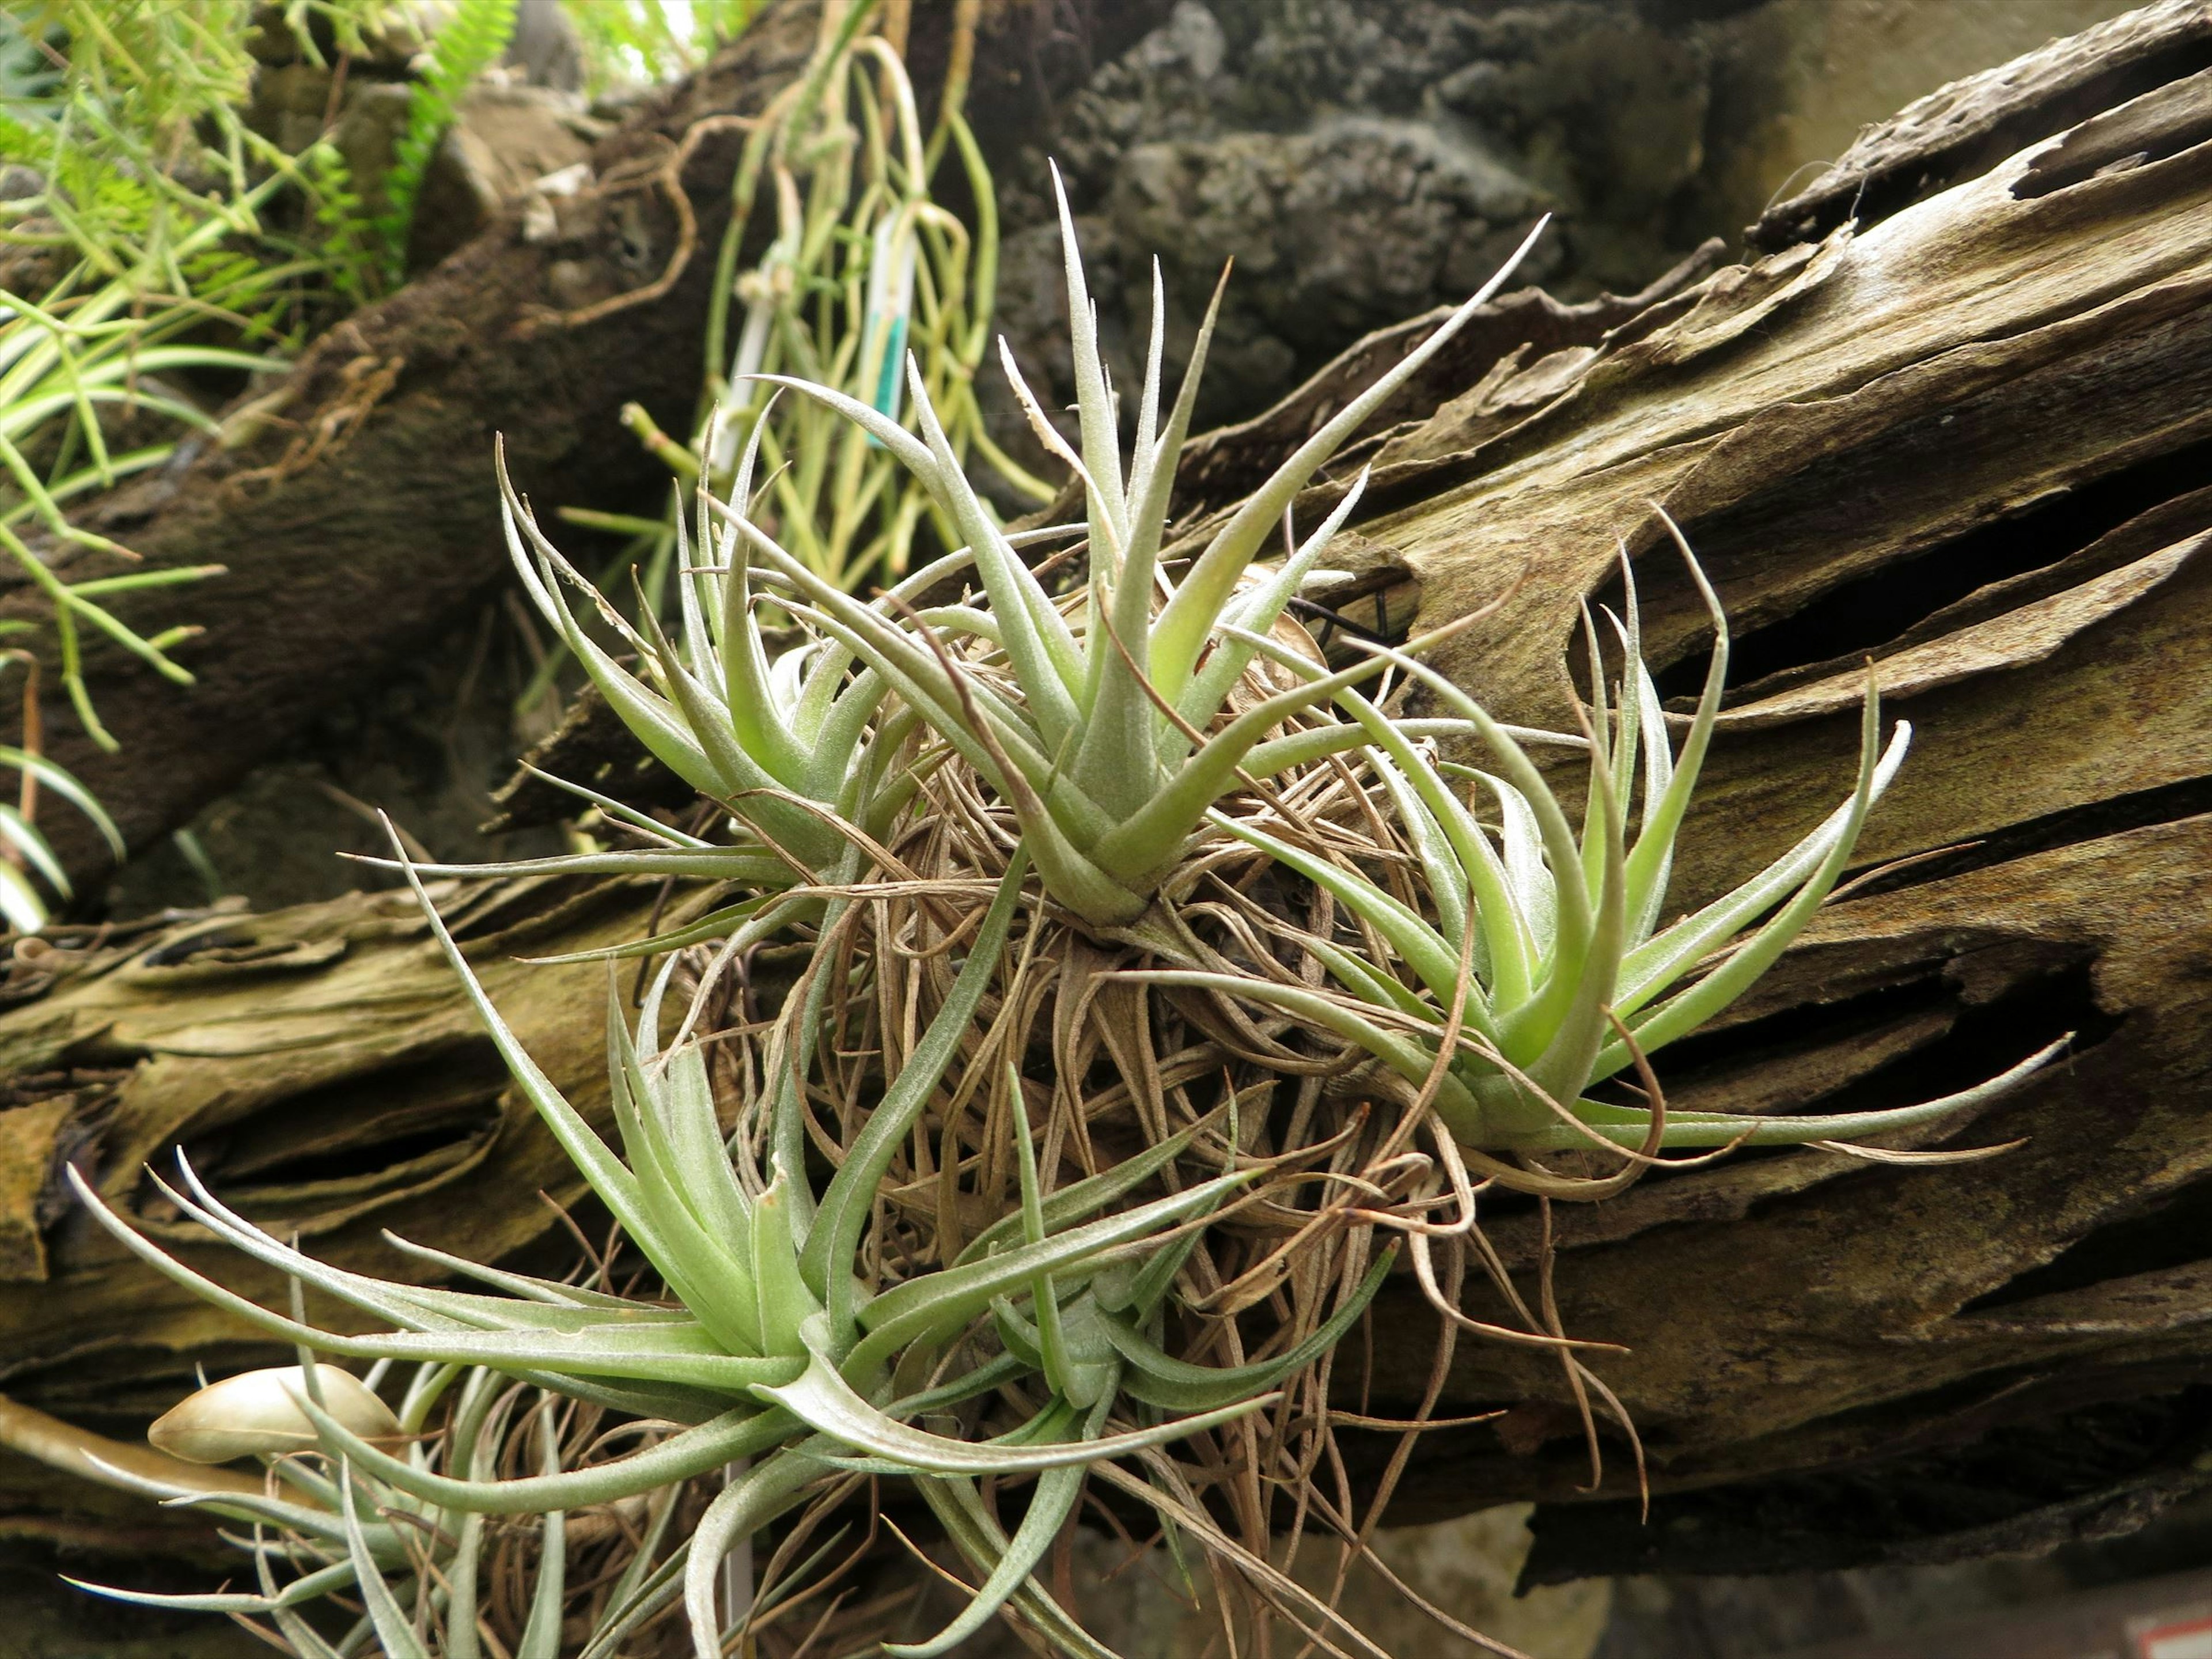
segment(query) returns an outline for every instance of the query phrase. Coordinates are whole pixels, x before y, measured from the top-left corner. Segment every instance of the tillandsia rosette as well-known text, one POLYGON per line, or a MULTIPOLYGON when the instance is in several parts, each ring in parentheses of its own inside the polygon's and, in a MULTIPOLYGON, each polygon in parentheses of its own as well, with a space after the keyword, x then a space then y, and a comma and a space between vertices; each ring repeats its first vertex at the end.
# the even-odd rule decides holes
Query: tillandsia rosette
MULTIPOLYGON (((660 1560, 641 1545, 628 1594, 609 1598, 594 1644, 604 1652, 680 1593, 700 1656, 722 1652, 724 1627, 751 1610, 726 1605, 720 1566, 740 1540, 854 1474, 902 1475, 915 1484, 985 1580, 965 1614, 915 1655, 943 1653, 1009 1602, 1073 1651, 1097 1650, 1029 1577, 1079 1500, 1081 1472, 1278 1405, 1278 1387, 1332 1348, 1378 1286, 1388 1260, 1376 1261, 1331 1320, 1276 1352, 1232 1366, 1192 1365, 1161 1348, 1164 1307, 1199 1237, 1188 1225, 1266 1190, 1272 1164, 1230 1154, 1222 1172, 1143 1202, 1127 1203, 1198 1142, 1197 1127, 1047 1195, 1022 1107, 1013 1106, 1020 1204, 942 1265, 884 1285, 856 1278, 886 1176, 963 1048, 1018 1100, 1020 1077, 976 1018, 1023 905, 1025 864, 1018 855, 999 884, 937 1013, 879 1097, 817 1200, 779 1162, 777 1115, 799 1109, 797 1095, 757 1096, 726 1135, 701 1045, 645 1049, 611 1007, 610 1067, 621 1154, 602 1139, 516 1042, 441 924, 432 923, 519 1083, 669 1295, 625 1296, 418 1253, 501 1294, 424 1288, 331 1268, 243 1221, 180 1164, 178 1208, 245 1254, 396 1330, 350 1337, 254 1305, 143 1240, 80 1180, 79 1195, 140 1258, 252 1325, 323 1355, 425 1367, 396 1415, 352 1377, 307 1367, 218 1382, 156 1425, 161 1444, 187 1458, 269 1455, 293 1498, 175 1495, 223 1515, 285 1529, 283 1546, 253 1545, 263 1594, 144 1600, 270 1617, 301 1652, 325 1650, 294 1609, 349 1584, 359 1587, 368 1629, 388 1654, 426 1653, 433 1625, 446 1653, 475 1651, 474 1566, 486 1515, 558 1515, 639 1500, 665 1514, 672 1487, 746 1462, 660 1560), (661 1431, 644 1450, 565 1468, 555 1400, 540 1398, 544 1468, 537 1474, 494 1478, 507 1378, 576 1407, 622 1413, 661 1431), (1036 1474, 1029 1512, 1009 1536, 974 1485, 980 1478, 1036 1474), (994 1432, 951 1437, 914 1424, 981 1404, 1012 1419, 994 1432), (410 1554, 404 1522, 452 1548, 443 1562, 410 1554), (272 1563, 299 1564, 301 1541, 330 1559, 278 1587, 272 1563), (441 1435, 422 1437, 432 1405, 465 1376, 441 1435), (310 1444, 334 1466, 319 1473, 290 1456, 310 1444)), ((558 1629, 561 1538, 548 1529, 531 1626, 558 1629)), ((637 1018, 640 1033, 658 1029, 674 962, 656 975, 637 1018)), ((526 1633, 518 1650, 551 1655, 552 1636, 526 1633)))
POLYGON ((487 1516, 547 1516, 520 1652, 548 1652, 584 1520, 631 1540, 589 1603, 586 1653, 607 1656, 678 1601, 702 1659, 794 1606, 831 1547, 807 1543, 888 1476, 907 1484, 973 1571, 967 1609, 908 1655, 945 1653, 1000 1610, 1060 1653, 1106 1653, 1035 1573, 1095 1486, 1215 1577, 1222 1608, 1279 1619, 1332 1649, 1382 1652, 1279 1565, 1306 1531, 1360 1552, 1431 1406, 1407 1424, 1346 1413, 1332 1394, 1337 1347, 1383 1284, 1401 1234, 1440 1321, 1439 1379, 1460 1329, 1554 1351, 1579 1399, 1607 1395, 1578 1342, 1480 1246, 1476 1206, 1486 1189, 1584 1199, 1743 1143, 1839 1141, 1924 1125, 1993 1097, 2049 1056, 1927 1106, 1838 1118, 1668 1113, 1650 1056, 1740 998, 1831 894, 1904 753, 1869 694, 1863 757, 1850 797, 1804 840, 1739 889, 1664 927, 1672 850, 1719 716, 1728 642, 1717 601, 1714 668, 1678 739, 1642 660, 1632 572, 1611 683, 1593 622, 1584 729, 1566 738, 1507 727, 1419 659, 1443 629, 1333 672, 1288 605, 1359 501, 1356 483, 1303 542, 1286 533, 1297 493, 1508 273, 1306 441, 1248 503, 1171 544, 1169 500, 1212 318, 1172 404, 1163 395, 1166 306, 1160 293, 1127 455, 1063 200, 1080 441, 1032 416, 1085 489, 1084 523, 1017 538, 963 479, 921 381, 911 383, 912 433, 872 404, 796 380, 776 383, 851 420, 917 478, 965 544, 872 599, 845 593, 757 521, 757 422, 725 497, 704 487, 681 547, 676 630, 626 623, 544 537, 502 473, 511 544, 528 590, 641 743, 713 804, 720 828, 691 835, 589 792, 608 828, 643 842, 521 866, 721 883, 701 921, 612 953, 658 957, 633 1021, 610 990, 611 1144, 520 1049, 433 911, 432 926, 516 1079, 643 1266, 635 1286, 559 1283, 403 1247, 484 1290, 430 1289, 335 1269, 242 1222, 183 1168, 174 1202, 235 1248, 390 1329, 343 1335, 255 1305, 166 1255, 79 1191, 131 1249, 248 1323, 319 1355, 425 1369, 386 1425, 347 1382, 254 1384, 267 1437, 206 1443, 264 1452, 293 1497, 196 1498, 284 1534, 253 1546, 263 1590, 222 1605, 272 1619, 351 1584, 366 1621, 331 1649, 475 1654, 487 1516), (1362 1510, 1334 1480, 1340 1429, 1407 1431, 1362 1510), (1588 757, 1579 828, 1528 748, 1540 738, 1588 757), (1520 1322, 1479 1326, 1457 1307, 1469 1247, 1520 1322), (774 1522, 781 1540, 760 1583, 729 1563, 774 1522), (777 984, 756 970, 767 945, 797 963, 777 984), (1409 719, 1401 696, 1419 684, 1443 713, 1409 719), (1279 525, 1289 544, 1279 564, 1253 562, 1279 525))

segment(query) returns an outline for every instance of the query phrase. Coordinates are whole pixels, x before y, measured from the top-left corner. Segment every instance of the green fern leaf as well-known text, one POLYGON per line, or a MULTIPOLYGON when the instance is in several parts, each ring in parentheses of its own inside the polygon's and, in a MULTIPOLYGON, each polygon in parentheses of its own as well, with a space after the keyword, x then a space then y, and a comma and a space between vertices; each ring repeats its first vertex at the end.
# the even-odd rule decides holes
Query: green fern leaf
POLYGON ((406 129, 396 144, 392 164, 384 183, 388 206, 378 221, 388 276, 395 285, 404 274, 405 251, 421 188, 438 145, 458 113, 470 85, 503 53, 514 29, 517 0, 459 0, 453 16, 434 40, 427 66, 411 90, 406 129))

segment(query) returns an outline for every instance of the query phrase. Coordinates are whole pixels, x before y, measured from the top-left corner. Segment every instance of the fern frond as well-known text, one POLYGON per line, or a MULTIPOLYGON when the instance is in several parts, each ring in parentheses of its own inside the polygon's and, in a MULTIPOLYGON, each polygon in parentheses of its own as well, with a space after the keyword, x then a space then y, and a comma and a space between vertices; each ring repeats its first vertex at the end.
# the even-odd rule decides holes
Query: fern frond
POLYGON ((440 141, 458 114, 471 84, 501 57, 514 33, 518 0, 458 0, 453 15, 434 38, 424 70, 411 89, 406 129, 398 141, 385 185, 387 207, 377 222, 389 278, 396 283, 404 273, 405 250, 421 190, 440 141))

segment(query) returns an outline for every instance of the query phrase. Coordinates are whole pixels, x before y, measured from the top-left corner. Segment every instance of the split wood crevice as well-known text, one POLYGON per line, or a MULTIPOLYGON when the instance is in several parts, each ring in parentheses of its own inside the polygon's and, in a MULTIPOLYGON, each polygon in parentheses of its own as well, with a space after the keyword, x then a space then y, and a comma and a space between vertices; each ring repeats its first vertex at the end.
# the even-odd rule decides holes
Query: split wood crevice
MULTIPOLYGON (((2038 1547, 2130 1525, 2212 1477, 2212 5, 2171 0, 1914 106, 1755 229, 1758 261, 1698 279, 1589 338, 1519 349, 1363 446, 1376 477, 1358 529, 1366 592, 1387 623, 1499 608, 1451 644, 1443 665, 1508 720, 1564 719, 1579 604, 1617 586, 1616 538, 1638 552, 1647 647, 1668 689, 1695 684, 1705 644, 1651 504, 1683 523, 1736 623, 1738 686, 1683 846, 1674 902, 1691 906, 1788 844, 1847 777, 1866 659, 1918 742, 1861 847, 1881 872, 1830 909, 1757 993, 1662 1068, 1676 1105, 1763 1110, 1883 1105, 1980 1079, 2069 1030, 2074 1055, 1941 1144, 2025 1143, 1998 1159, 1952 1169, 1887 1168, 1818 1152, 1744 1158, 1559 1216, 1557 1284, 1568 1330, 1628 1345, 1600 1364, 1642 1431, 1656 1498, 1650 1527, 1636 1523, 1632 1463, 1615 1436, 1596 1493, 1559 1372, 1523 1352, 1462 1342, 1439 1413, 1509 1407, 1498 1422, 1431 1436, 1402 1488, 1401 1519, 1528 1498, 1542 1504, 1533 1572, 1841 1565, 2038 1547)), ((404 1276, 380 1229, 478 1258, 552 1249, 574 1177, 508 1090, 416 915, 383 894, 276 914, 184 918, 134 936, 26 943, 0 995, 0 1391, 92 1426, 128 1425, 178 1395, 195 1359, 240 1358, 242 1334, 119 1253, 53 1198, 64 1158, 159 1233, 141 1167, 181 1144, 227 1200, 337 1263, 404 1276)), ((518 1032, 571 1098, 604 1114, 600 969, 526 968, 514 959, 635 934, 661 896, 651 888, 540 882, 450 890, 446 901, 518 1032)), ((9 1528, 144 1527, 143 1514, 0 1456, 0 1516, 9 1528)), ((1374 1319, 1369 1410, 1387 1413, 1419 1395, 1431 1334, 1416 1293, 1391 1287, 1374 1319)), ((184 1257, 272 1302, 282 1288, 234 1257, 164 1232, 184 1257)), ((1486 1227, 1510 1261, 1537 1261, 1536 1218, 1496 1205, 1486 1227)))

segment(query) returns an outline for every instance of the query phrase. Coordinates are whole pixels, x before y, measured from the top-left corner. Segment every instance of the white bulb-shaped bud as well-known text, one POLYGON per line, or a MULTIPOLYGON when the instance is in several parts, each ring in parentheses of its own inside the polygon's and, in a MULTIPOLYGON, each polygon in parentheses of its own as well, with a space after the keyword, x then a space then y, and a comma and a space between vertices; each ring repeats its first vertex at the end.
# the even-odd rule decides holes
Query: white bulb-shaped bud
MULTIPOLYGON (((161 1417, 147 1431, 149 1443, 168 1455, 192 1463, 219 1464, 250 1455, 270 1456, 312 1449, 319 1443, 317 1429, 298 1402, 311 1398, 306 1369, 292 1365, 244 1372, 198 1390, 161 1417)), ((331 1365, 319 1365, 314 1371, 321 1409, 346 1429, 372 1442, 403 1437, 402 1427, 386 1404, 356 1377, 331 1365)))

